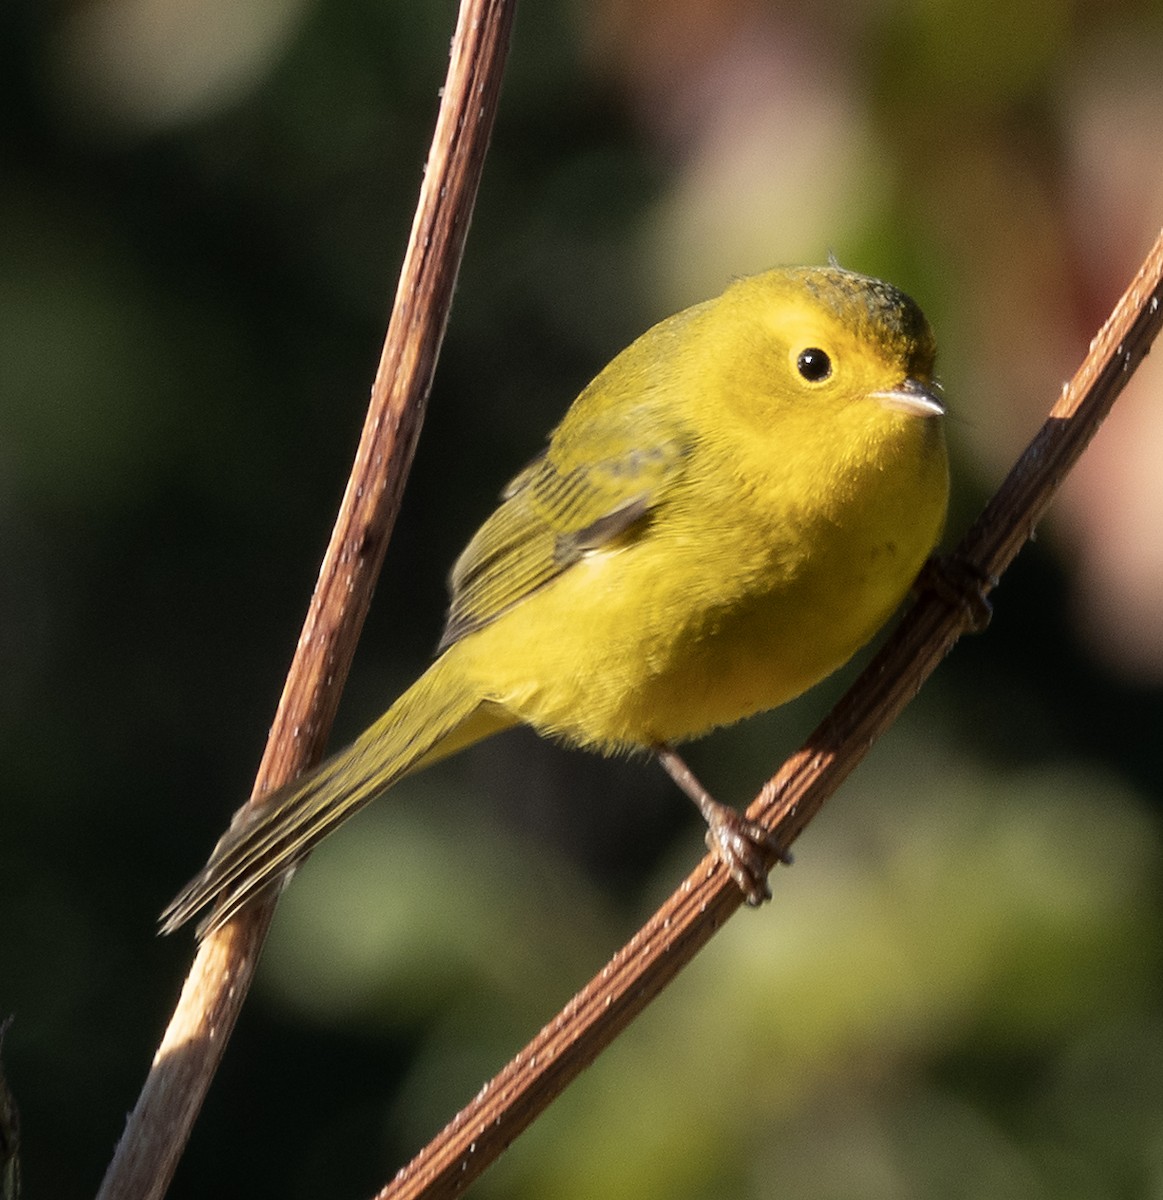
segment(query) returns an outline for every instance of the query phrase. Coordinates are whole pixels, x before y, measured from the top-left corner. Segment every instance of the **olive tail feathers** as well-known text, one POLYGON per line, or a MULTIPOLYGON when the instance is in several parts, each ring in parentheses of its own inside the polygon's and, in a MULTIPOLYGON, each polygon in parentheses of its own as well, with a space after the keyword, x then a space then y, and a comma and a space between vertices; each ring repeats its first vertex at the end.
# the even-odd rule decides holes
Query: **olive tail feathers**
POLYGON ((352 745, 284 787, 266 796, 261 804, 241 808, 201 871, 180 893, 161 915, 161 932, 170 934, 202 909, 212 907, 197 929, 200 939, 222 926, 252 899, 302 860, 326 835, 412 769, 428 764, 513 723, 502 711, 481 703, 479 695, 463 678, 455 648, 441 657, 385 714, 352 745))

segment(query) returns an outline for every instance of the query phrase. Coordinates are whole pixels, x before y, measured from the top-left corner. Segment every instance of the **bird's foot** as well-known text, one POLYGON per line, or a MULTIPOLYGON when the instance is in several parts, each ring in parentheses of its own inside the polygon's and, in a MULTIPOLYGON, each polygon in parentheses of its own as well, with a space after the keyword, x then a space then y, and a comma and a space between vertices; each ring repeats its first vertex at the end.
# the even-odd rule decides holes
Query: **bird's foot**
POLYGON ((671 747, 663 745, 656 748, 659 761, 684 793, 695 803, 707 824, 706 845, 725 867, 744 895, 748 907, 757 907, 772 897, 768 877, 771 864, 776 861, 790 866, 793 856, 775 842, 771 833, 762 825, 744 816, 734 809, 715 800, 671 747))
POLYGON ((913 586, 914 592, 931 591, 946 603, 960 608, 964 615, 967 632, 982 633, 988 626, 992 617, 992 605, 987 595, 999 582, 997 577, 987 572, 963 555, 954 553, 947 555, 934 555, 927 559, 913 586))
POLYGON ((705 840, 708 847, 720 860, 742 892, 749 907, 757 907, 772 897, 768 876, 771 858, 790 866, 792 859, 790 853, 779 848, 763 826, 748 819, 734 809, 716 802, 707 819, 708 826, 705 840))

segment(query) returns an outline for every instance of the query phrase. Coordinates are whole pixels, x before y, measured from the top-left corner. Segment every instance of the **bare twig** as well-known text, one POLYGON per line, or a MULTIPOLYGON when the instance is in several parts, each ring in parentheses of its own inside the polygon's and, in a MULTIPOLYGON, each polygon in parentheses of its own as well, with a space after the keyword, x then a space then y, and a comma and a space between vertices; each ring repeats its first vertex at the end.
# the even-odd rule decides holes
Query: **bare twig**
MULTIPOLYGON (((515 0, 462 0, 447 78, 410 241, 356 459, 261 764, 251 804, 320 758, 374 587, 417 440, 497 106, 515 0)), ((248 989, 273 910, 274 898, 254 905, 217 934, 202 943, 148 1077, 103 1182, 99 1200, 155 1200, 165 1193, 248 989)))
MULTIPOLYGON (((379 1194, 378 1200, 431 1200, 459 1195, 668 983, 741 903, 741 891, 709 855, 627 945, 379 1194)), ((1043 426, 954 554, 988 589, 1015 558, 1067 473, 1101 423, 1163 324, 1163 239, 1161 235, 1043 426)), ((930 592, 919 599, 878 654, 807 742, 763 788, 747 815, 772 830, 780 847, 787 848, 910 700, 973 620, 973 608, 930 592)))
MULTIPOLYGON (((20 1121, 18 1108, 4 1076, 1 1056, 0 1059, 0 1200, 19 1200, 21 1189, 20 1146, 20 1121)), ((14 1018, 9 1016, 0 1021, 0 1056, 2 1052, 4 1037, 14 1018)))

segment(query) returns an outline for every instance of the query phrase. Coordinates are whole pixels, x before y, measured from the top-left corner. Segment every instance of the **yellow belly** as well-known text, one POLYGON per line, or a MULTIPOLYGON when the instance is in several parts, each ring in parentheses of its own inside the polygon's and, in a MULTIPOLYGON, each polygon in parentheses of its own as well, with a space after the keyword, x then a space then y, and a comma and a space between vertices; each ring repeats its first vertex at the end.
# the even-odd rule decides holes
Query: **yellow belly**
POLYGON ((943 453, 918 457, 916 471, 877 474, 837 512, 789 515, 760 538, 744 512, 731 521, 701 518, 701 525, 669 519, 627 546, 591 556, 457 647, 482 696, 542 732, 605 751, 684 740, 786 702, 835 670, 875 633, 901 602, 939 536, 945 516, 946 468, 943 453))

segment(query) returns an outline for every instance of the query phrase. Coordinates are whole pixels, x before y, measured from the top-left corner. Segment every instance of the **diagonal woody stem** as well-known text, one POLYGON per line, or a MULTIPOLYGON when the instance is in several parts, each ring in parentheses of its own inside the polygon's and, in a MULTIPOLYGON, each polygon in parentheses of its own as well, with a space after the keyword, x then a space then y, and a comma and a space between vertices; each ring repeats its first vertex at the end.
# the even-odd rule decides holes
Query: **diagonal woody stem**
MULTIPOLYGON (((516 0, 462 0, 446 81, 420 198, 359 448, 261 764, 251 804, 320 758, 371 598, 416 445, 496 111, 516 0)), ((173 1016, 98 1194, 101 1200, 159 1200, 168 1187, 249 988, 275 905, 274 896, 256 904, 201 944, 173 1016)))
MULTIPOLYGON (((441 1200, 459 1195, 654 998, 742 903, 742 892, 710 855, 607 965, 378 1195, 377 1200, 441 1200)), ((954 553, 983 580, 998 579, 1030 536, 1066 474, 1090 441, 1163 325, 1163 239, 1161 235, 1042 427, 954 553)), ((785 851, 911 699, 956 642, 974 623, 973 607, 929 591, 920 598, 855 683, 806 742, 766 784, 746 814, 772 831, 773 841, 785 851)))

